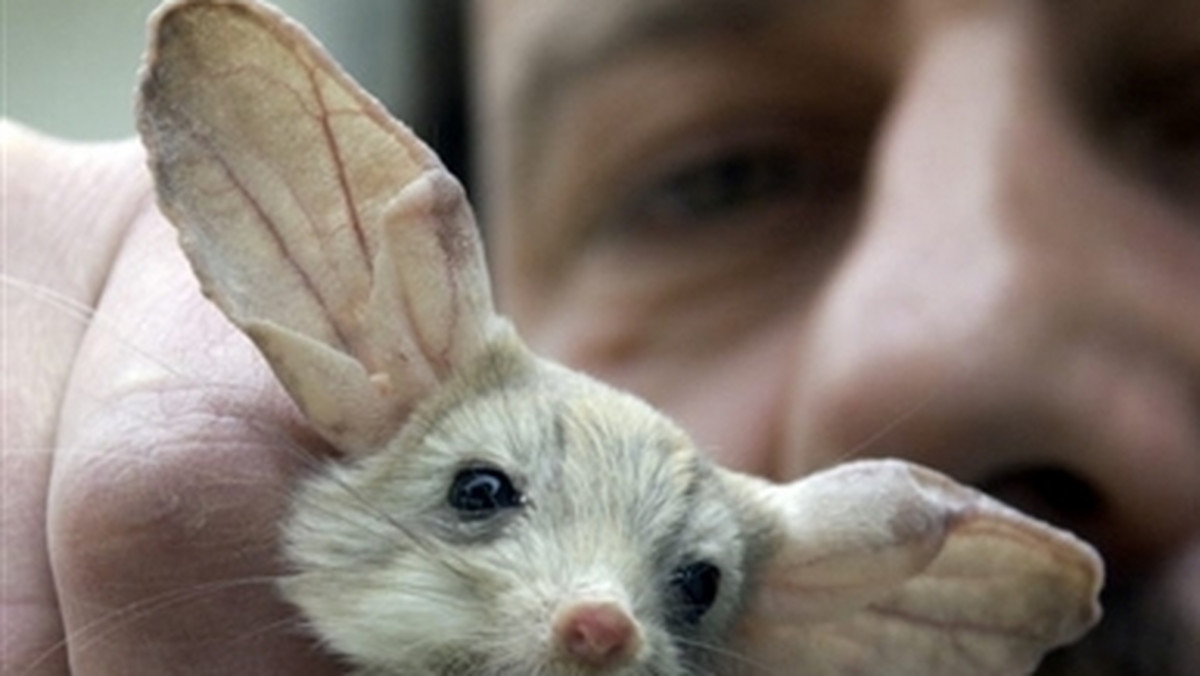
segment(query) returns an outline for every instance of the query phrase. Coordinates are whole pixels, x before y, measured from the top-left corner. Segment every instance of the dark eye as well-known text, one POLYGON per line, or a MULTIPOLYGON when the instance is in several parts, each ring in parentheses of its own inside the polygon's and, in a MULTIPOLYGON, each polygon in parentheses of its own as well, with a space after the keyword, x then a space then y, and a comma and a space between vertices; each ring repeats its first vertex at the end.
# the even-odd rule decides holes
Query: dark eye
POLYGON ((641 179, 618 223, 634 229, 635 234, 668 235, 680 228, 692 233, 698 228, 709 230, 735 225, 741 230, 749 224, 784 221, 792 225, 799 219, 809 222, 832 214, 854 196, 860 181, 858 142, 838 141, 845 133, 831 134, 832 139, 818 143, 789 127, 782 130, 774 128, 722 135, 663 161, 657 170, 651 170, 641 179))
POLYGON ((657 207, 662 210, 693 219, 710 218, 741 208, 752 207, 781 197, 804 183, 808 171, 800 162, 779 151, 759 152, 737 152, 714 158, 707 162, 681 171, 662 184, 657 207))
POLYGON ((461 469, 455 476, 447 498, 449 504, 465 518, 485 518, 500 510, 520 506, 523 502, 523 496, 514 486, 509 476, 499 469, 484 467, 461 469))
POLYGON ((708 562, 698 561, 681 567, 675 570, 670 581, 672 587, 678 595, 678 605, 679 618, 686 624, 695 625, 712 606, 716 599, 719 589, 721 574, 720 569, 708 562))

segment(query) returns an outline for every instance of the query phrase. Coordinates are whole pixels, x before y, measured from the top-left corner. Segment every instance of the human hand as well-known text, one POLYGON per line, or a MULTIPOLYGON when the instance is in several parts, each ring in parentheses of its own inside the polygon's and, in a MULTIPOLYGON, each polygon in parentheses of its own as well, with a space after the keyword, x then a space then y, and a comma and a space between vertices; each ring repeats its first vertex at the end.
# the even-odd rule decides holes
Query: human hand
POLYGON ((3 197, 6 248, 3 264, 4 351, 3 527, 5 572, 0 620, 5 638, 0 671, 19 676, 72 673, 330 674, 338 669, 322 659, 297 629, 297 620, 275 594, 277 527, 294 480, 325 448, 305 431, 291 405, 253 349, 201 295, 174 240, 175 234, 156 209, 140 146, 132 142, 92 146, 61 144, 9 123, 0 123, 0 143, 7 161, 3 197))

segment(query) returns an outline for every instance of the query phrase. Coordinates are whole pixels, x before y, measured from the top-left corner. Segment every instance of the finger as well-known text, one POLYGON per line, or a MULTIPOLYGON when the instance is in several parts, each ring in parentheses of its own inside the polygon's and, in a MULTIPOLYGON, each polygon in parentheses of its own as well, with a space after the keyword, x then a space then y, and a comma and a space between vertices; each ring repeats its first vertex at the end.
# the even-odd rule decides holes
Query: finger
POLYGON ((92 330, 84 339, 72 377, 59 432, 60 448, 51 483, 50 541, 72 667, 90 673, 336 674, 333 665, 314 659, 317 652, 294 623, 292 612, 276 597, 278 523, 286 512, 290 486, 311 458, 296 445, 308 442, 293 410, 250 345, 199 294, 166 222, 153 209, 138 220, 116 259, 92 330))
POLYGON ((0 673, 28 676, 65 673, 67 669, 61 646, 62 630, 46 544, 45 519, 46 495, 53 457, 54 428, 72 360, 87 325, 87 315, 108 270, 111 256, 123 234, 130 214, 151 196, 140 149, 133 143, 80 146, 56 142, 11 123, 0 121, 0 150, 6 161, 5 179, 0 187, 4 218, 4 254, 0 269, 0 303, 4 346, 0 377, 4 394, 0 429, 0 530, 4 535, 0 597, 0 673))

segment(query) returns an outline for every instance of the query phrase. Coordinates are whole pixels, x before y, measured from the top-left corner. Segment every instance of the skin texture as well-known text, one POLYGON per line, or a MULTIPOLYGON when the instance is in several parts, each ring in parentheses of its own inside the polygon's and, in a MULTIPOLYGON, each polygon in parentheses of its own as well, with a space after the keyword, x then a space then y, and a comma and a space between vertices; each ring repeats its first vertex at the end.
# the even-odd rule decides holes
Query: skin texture
POLYGON ((300 425, 299 418, 254 350, 201 295, 177 245, 175 232, 155 208, 142 152, 136 142, 96 147, 67 146, 6 123, 3 132, 7 163, 4 203, 6 218, 5 298, 4 581, 4 674, 57 674, 77 674, 158 673, 262 673, 331 674, 339 672, 290 629, 294 621, 274 591, 274 575, 279 571, 274 542, 298 470, 328 450, 300 425))
MULTIPOLYGON (((1120 562, 1129 600, 1108 615, 1118 659, 1074 673, 1135 673, 1127 662, 1144 655, 1145 673, 1195 672, 1183 648, 1196 645, 1193 615, 1176 607, 1199 608, 1195 547, 1195 362, 1195 209, 1174 185, 1187 180, 1187 161, 1167 162, 1151 149, 1115 144, 1113 131, 1062 109, 1079 103, 1040 67, 1036 21, 979 3, 923 3, 916 9, 878 3, 876 11, 929 18, 904 41, 908 57, 886 68, 883 92, 850 90, 849 100, 865 99, 866 127, 851 127, 847 146, 871 181, 850 194, 844 229, 820 230, 831 242, 804 246, 739 246, 750 255, 714 264, 733 245, 716 236, 693 238, 708 248, 642 247, 615 249, 620 237, 579 237, 561 215, 566 205, 615 201, 591 181, 601 168, 549 165, 520 173, 499 73, 483 74, 488 225, 500 265, 501 304, 518 318, 538 346, 640 392, 672 413, 722 462, 782 479, 842 457, 895 453, 927 462, 1073 524, 1080 520, 1029 474, 1002 481, 1006 471, 1041 464, 1067 468, 1124 511, 1084 510, 1081 529, 1120 562), (1014 42, 1039 88, 983 86, 998 81, 972 71, 996 56, 975 50, 1014 42), (982 302, 967 294, 982 288, 1005 302, 982 302), (526 233, 563 232, 558 242, 526 233), (555 177, 573 190, 548 189, 555 177)), ((255 584, 205 595, 201 603, 173 603, 170 594, 212 582, 273 574, 269 531, 301 461, 283 438, 320 455, 325 447, 298 429, 296 416, 247 344, 199 296, 160 216, 148 209, 148 183, 133 145, 87 149, 60 145, 6 126, 4 327, 7 354, 45 350, 46 358, 4 364, 5 615, 21 632, 4 631, 4 661, 29 673, 64 673, 68 653, 75 673, 334 673, 286 630, 287 614, 255 584), (91 323, 10 280, 28 281, 97 310, 91 323), (195 481, 197 474, 221 479, 219 499, 195 481), (176 570, 169 579, 147 577, 150 570, 176 570)), ((532 37, 520 2, 495 2, 482 21, 493 55, 516 51, 532 37)), ((543 149, 561 147, 562 158, 618 139, 607 128, 581 133, 575 121, 536 127, 543 149)), ((1149 21, 1152 36, 1196 22, 1149 21)), ((1118 38, 1085 40, 1097 48, 1094 69, 1118 38)), ((1087 26, 1089 10, 1078 8, 1068 25, 1087 26)))

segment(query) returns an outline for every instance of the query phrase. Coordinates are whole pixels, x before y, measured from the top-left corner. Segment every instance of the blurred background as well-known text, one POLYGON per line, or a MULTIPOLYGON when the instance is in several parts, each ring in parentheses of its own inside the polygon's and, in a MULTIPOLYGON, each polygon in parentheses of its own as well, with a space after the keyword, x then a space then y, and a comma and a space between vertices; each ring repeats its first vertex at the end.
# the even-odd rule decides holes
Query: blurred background
MULTIPOLYGON (((93 141, 123 138, 133 135, 132 94, 144 44, 146 19, 160 0, 0 0, 0 113, 33 128, 68 140, 93 141)), ((397 115, 435 146, 455 172, 466 177, 461 26, 464 0, 273 0, 276 5, 308 27, 348 71, 397 115)))

